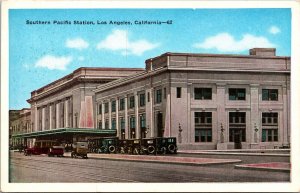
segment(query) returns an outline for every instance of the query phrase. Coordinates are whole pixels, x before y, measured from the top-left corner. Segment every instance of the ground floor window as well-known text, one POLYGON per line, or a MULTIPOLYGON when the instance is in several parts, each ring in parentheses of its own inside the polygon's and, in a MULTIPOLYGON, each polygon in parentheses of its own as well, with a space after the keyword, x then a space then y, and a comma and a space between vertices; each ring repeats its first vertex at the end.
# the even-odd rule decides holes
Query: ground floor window
POLYGON ((211 142, 212 140, 212 130, 210 129, 195 129, 195 142, 211 142))
POLYGON ((262 129, 262 142, 269 142, 278 141, 278 129, 262 129))
POLYGON ((212 142, 212 112, 195 112, 194 114, 195 132, 195 142, 212 142))
POLYGON ((232 142, 238 143, 243 142, 247 141, 246 140, 246 129, 244 128, 229 128, 229 141, 232 142))

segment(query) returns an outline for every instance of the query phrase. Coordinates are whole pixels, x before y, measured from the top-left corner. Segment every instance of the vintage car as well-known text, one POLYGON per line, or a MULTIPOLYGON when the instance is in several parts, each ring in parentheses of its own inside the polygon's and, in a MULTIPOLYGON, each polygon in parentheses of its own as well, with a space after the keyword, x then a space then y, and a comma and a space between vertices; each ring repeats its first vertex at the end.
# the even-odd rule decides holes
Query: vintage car
MULTIPOLYGON (((24 149, 24 154, 25 156, 29 155, 33 155, 48 154, 50 150, 50 148, 53 148, 53 146, 57 146, 60 144, 56 141, 52 140, 36 140, 33 145, 33 147, 28 147, 24 149)), ((58 154, 61 155, 61 153, 58 154)))
POLYGON ((106 137, 108 138, 103 138, 101 139, 101 143, 100 143, 101 145, 99 154, 100 153, 115 153, 117 152, 118 138, 114 137, 106 137))
POLYGON ((129 145, 128 140, 122 139, 120 140, 118 140, 118 144, 117 153, 126 154, 128 151, 128 143, 129 145))
POLYGON ((160 137, 156 138, 156 150, 158 154, 176 154, 177 152, 176 138, 174 137, 160 137))
POLYGON ((101 137, 103 138, 98 138, 90 139, 88 142, 89 152, 98 153, 115 153, 117 152, 118 142, 118 138, 116 137, 101 137))
POLYGON ((145 138, 141 140, 141 148, 142 154, 156 154, 156 139, 154 138, 145 138))
POLYGON ((62 146, 54 146, 50 148, 49 147, 48 156, 51 157, 55 156, 59 157, 63 157, 64 153, 64 147, 62 146))
POLYGON ((74 158, 81 157, 87 159, 88 157, 87 158, 88 146, 88 142, 84 141, 80 142, 77 142, 73 143, 73 149, 71 153, 71 157, 74 158))

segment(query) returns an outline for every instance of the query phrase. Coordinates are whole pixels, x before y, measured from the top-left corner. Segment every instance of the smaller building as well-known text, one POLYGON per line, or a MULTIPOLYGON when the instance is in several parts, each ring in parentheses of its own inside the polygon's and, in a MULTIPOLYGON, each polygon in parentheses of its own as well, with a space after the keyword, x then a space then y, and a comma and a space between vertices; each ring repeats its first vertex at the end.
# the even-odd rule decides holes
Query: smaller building
POLYGON ((9 143, 10 147, 15 147, 25 142, 23 137, 12 137, 18 135, 20 135, 19 136, 25 133, 27 133, 32 132, 31 115, 31 110, 28 108, 24 108, 20 110, 10 110, 9 113, 9 143))

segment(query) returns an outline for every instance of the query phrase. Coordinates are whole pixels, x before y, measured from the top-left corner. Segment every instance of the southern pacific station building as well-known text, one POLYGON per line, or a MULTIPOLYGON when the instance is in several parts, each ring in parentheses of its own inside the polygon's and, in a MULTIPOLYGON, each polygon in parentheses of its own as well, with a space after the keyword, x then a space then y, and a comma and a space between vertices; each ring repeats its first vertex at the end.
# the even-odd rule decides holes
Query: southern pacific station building
MULTIPOLYGON (((275 48, 254 48, 249 50, 249 55, 207 54, 181 53, 168 53, 146 60, 145 69, 133 68, 79 68, 72 73, 31 93, 31 98, 26 101, 31 104, 31 109, 23 109, 15 116, 10 116, 11 145, 25 143, 30 147, 36 139, 53 139, 58 140, 62 143, 70 143, 99 136, 116 136, 122 139, 136 139, 154 137, 176 137, 178 149, 234 149, 238 148, 247 149, 273 148, 290 144, 290 80, 291 64, 290 57, 276 56, 275 48)), ((17 112, 11 110, 10 115, 17 112)))

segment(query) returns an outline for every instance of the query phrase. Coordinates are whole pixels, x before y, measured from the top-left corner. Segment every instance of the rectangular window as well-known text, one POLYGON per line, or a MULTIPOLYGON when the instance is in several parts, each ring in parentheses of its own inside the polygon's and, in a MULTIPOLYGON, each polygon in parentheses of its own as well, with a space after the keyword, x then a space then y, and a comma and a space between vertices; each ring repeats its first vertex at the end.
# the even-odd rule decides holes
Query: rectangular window
POLYGON ((98 129, 102 129, 102 121, 99 121, 98 124, 98 129))
POLYGON ((116 129, 116 119, 114 117, 112 120, 112 125, 111 129, 114 130, 116 129))
POLYGON ((104 108, 106 114, 107 113, 109 112, 109 103, 108 102, 104 104, 104 108))
POLYGON ((105 121, 105 129, 109 129, 109 120, 107 118, 105 121))
POLYGON ((278 89, 262 89, 262 100, 265 101, 278 101, 278 89))
POLYGON ((102 104, 99 104, 98 107, 98 114, 102 114, 102 104))
POLYGON ((164 90, 164 99, 166 99, 166 97, 167 93, 165 92, 167 92, 165 87, 164 90))
POLYGON ((177 87, 177 91, 176 94, 177 98, 181 98, 181 87, 177 87))
POLYGON ((229 88, 229 100, 246 100, 246 89, 242 88, 229 88))
POLYGON ((212 140, 212 112, 196 112, 194 113, 195 123, 195 142, 211 142, 212 140))
POLYGON ((262 142, 269 142, 278 141, 278 113, 276 112, 263 112, 262 115, 262 142))
POLYGON ((150 92, 147 93, 147 99, 149 103, 150 101, 150 92))
POLYGON ((125 98, 121 98, 123 99, 120 99, 120 105, 119 110, 121 111, 125 109, 125 98))
POLYGON ((157 90, 156 91, 156 103, 161 103, 162 99, 162 91, 163 90, 159 89, 157 90))
POLYGON ((140 117, 140 127, 142 128, 146 128, 146 118, 145 114, 141 114, 140 117))
POLYGON ((135 127, 135 118, 136 117, 132 116, 130 118, 130 129, 134 129, 135 127))
POLYGON ((197 100, 211 100, 212 98, 212 88, 194 88, 194 99, 197 100))
POLYGON ((245 142, 246 140, 246 130, 245 128, 246 126, 242 128, 231 126, 230 125, 229 132, 229 140, 230 142, 234 142, 238 143, 241 142, 245 142))
POLYGON ((238 143, 247 141, 246 140, 246 112, 229 112, 229 141, 232 142, 238 143))
POLYGON ((143 93, 139 95, 139 106, 141 107, 145 106, 145 93, 143 93))
POLYGON ((116 112, 116 101, 115 100, 111 102, 111 110, 112 112, 116 112))
POLYGON ((122 116, 120 119, 120 126, 121 130, 125 130, 125 120, 122 116))
POLYGON ((129 108, 134 108, 135 104, 135 100, 134 96, 130 96, 129 99, 129 108))
POLYGON ((229 123, 238 124, 245 124, 246 122, 246 112, 229 112, 229 123))

